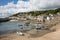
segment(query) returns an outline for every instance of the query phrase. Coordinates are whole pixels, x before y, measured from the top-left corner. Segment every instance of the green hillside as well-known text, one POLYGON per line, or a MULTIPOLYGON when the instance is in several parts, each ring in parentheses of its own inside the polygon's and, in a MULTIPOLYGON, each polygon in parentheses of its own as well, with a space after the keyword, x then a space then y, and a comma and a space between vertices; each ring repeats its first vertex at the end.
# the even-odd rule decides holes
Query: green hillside
POLYGON ((45 15, 52 14, 57 14, 55 13, 60 12, 60 8, 58 8, 54 10, 49 10, 41 11, 37 11, 25 12, 20 12, 12 16, 16 16, 22 13, 23 14, 29 14, 27 15, 31 14, 32 16, 36 16, 42 14, 47 14, 45 15))

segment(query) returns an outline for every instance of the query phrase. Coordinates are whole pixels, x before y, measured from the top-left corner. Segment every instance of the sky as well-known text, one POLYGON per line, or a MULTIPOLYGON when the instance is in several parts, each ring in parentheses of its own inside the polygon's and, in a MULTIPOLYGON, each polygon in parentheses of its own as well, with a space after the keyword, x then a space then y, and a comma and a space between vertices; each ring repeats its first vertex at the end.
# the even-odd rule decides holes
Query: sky
POLYGON ((60 0, 0 0, 0 18, 4 18, 10 16, 19 12, 26 12, 33 11, 42 10, 46 10, 55 9, 60 7, 60 0))

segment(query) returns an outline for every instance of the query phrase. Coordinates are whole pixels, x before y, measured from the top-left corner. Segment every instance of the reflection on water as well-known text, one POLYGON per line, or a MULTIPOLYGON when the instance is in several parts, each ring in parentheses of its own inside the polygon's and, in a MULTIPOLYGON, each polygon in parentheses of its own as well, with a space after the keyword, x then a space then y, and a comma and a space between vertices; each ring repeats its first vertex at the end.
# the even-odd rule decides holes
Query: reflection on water
POLYGON ((9 22, 0 23, 0 34, 6 33, 7 32, 11 32, 19 30, 18 25, 19 24, 25 24, 22 22, 13 22, 9 21, 9 22))

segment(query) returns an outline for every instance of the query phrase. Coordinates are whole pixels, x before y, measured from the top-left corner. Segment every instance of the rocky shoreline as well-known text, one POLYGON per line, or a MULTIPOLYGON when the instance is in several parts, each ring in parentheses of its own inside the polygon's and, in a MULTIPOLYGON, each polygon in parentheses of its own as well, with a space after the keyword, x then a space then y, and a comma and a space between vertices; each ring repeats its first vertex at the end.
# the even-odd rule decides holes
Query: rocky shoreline
POLYGON ((6 22, 12 19, 6 18, 0 18, 0 24, 2 22, 6 22))

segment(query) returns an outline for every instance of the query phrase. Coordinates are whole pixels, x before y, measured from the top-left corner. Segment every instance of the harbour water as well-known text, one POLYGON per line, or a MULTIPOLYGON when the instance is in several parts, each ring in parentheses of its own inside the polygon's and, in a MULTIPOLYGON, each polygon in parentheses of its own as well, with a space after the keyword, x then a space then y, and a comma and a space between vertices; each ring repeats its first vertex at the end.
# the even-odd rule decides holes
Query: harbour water
POLYGON ((22 22, 18 22, 12 21, 14 22, 10 21, 8 22, 6 22, 0 23, 0 34, 4 34, 8 32, 13 32, 19 30, 20 30, 18 26, 19 24, 23 24, 21 25, 25 24, 22 22))
POLYGON ((44 29, 44 25, 42 25, 42 24, 38 26, 34 26, 33 23, 27 22, 28 23, 24 22, 20 22, 14 21, 8 21, 10 22, 6 22, 0 23, 0 34, 11 33, 11 32, 22 31, 24 30, 25 31, 31 30, 35 28, 36 27, 39 29, 44 29))

